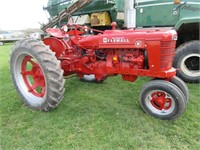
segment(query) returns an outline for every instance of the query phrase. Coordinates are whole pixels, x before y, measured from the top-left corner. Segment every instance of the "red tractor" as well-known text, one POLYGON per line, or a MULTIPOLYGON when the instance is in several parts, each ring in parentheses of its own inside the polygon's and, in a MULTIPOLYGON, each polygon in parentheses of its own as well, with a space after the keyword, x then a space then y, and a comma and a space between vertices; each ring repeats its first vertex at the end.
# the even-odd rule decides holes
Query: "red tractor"
POLYGON ((182 80, 175 76, 177 71, 172 67, 172 63, 174 55, 177 36, 176 32, 172 30, 160 29, 140 29, 116 30, 116 23, 112 23, 112 30, 100 31, 77 25, 76 24, 65 26, 60 30, 51 28, 46 31, 51 35, 41 41, 30 39, 23 40, 16 43, 12 50, 10 64, 12 79, 16 88, 25 104, 34 109, 38 110, 49 111, 55 108, 63 98, 64 90, 65 92, 63 76, 67 76, 74 74, 81 78, 85 75, 93 74, 97 81, 102 81, 111 76, 121 74, 123 80, 134 82, 138 76, 147 76, 153 79, 143 87, 140 96, 140 103, 145 112, 157 118, 171 120, 180 116, 184 111, 189 98, 188 88, 182 80), (64 29, 68 27, 69 30, 64 29))

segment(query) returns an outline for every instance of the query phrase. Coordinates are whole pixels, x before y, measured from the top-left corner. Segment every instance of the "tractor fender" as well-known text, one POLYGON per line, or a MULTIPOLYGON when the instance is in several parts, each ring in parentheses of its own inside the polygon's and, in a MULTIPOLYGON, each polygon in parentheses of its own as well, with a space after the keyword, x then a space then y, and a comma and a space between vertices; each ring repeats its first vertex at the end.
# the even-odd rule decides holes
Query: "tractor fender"
POLYGON ((58 29, 54 28, 50 28, 46 29, 46 32, 52 36, 54 37, 61 38, 68 37, 68 35, 62 33, 62 31, 58 29))
POLYGON ((50 37, 43 39, 44 44, 50 47, 51 50, 56 53, 55 55, 57 58, 61 56, 63 53, 64 55, 65 50, 68 48, 68 44, 63 40, 65 39, 59 39, 55 37, 50 37))

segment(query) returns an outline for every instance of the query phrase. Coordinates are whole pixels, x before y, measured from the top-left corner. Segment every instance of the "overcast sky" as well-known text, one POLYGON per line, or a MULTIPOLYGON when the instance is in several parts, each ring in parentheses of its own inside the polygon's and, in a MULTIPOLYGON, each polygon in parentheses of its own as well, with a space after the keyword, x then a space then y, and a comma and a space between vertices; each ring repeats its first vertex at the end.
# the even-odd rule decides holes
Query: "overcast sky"
POLYGON ((48 0, 0 0, 0 30, 18 30, 30 28, 39 28, 40 26, 38 22, 44 23, 47 22, 47 12, 45 13, 44 9, 43 11, 43 6, 46 6, 48 0))

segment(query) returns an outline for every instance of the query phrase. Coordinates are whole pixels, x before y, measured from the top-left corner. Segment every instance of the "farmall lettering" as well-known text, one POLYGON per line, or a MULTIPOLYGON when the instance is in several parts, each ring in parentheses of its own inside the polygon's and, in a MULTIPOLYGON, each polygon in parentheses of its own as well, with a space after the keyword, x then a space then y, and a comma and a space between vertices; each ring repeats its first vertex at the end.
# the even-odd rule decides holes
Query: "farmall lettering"
POLYGON ((111 38, 103 38, 103 43, 129 43, 129 39, 124 37, 115 37, 111 38))
POLYGON ((96 80, 103 82, 107 77, 112 76, 121 75, 123 80, 134 82, 138 76, 147 76, 153 79, 143 87, 140 96, 140 103, 145 112, 157 118, 170 120, 178 117, 184 112, 188 99, 188 94, 187 86, 180 79, 176 77, 176 70, 172 67, 172 63, 175 51, 176 40, 172 38, 177 35, 175 31, 171 30, 154 30, 150 32, 147 30, 115 30, 116 26, 113 25, 113 30, 100 31, 92 29, 88 29, 100 33, 96 35, 87 34, 86 30, 84 34, 85 27, 76 25, 68 25, 71 30, 67 32, 56 29, 48 29, 47 32, 52 36, 43 39, 43 43, 35 40, 29 39, 24 40, 17 43, 12 51, 10 65, 12 78, 17 89, 24 102, 31 108, 38 110, 50 111, 55 108, 59 104, 63 97, 65 88, 63 75, 66 76, 74 74, 81 78, 85 75, 94 75, 96 80))

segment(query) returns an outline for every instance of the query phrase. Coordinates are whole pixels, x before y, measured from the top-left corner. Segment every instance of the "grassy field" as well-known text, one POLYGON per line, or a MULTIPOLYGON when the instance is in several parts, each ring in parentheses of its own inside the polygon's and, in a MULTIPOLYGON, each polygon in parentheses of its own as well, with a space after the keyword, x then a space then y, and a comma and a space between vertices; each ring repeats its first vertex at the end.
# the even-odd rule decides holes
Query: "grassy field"
POLYGON ((164 121, 153 118, 144 113, 139 104, 139 93, 142 87, 150 79, 146 78, 140 78, 134 83, 126 82, 122 81, 120 76, 108 78, 104 83, 100 84, 85 83, 76 78, 67 79, 65 86, 66 90, 64 99, 56 109, 50 112, 42 112, 31 110, 23 104, 12 83, 10 78, 8 60, 9 62, 9 51, 13 44, 8 44, 0 47, 0 123, 0 149, 5 150, 37 150, 41 149, 50 150, 98 150, 116 150, 139 149, 143 150, 148 149, 152 150, 156 149, 169 150, 173 149, 190 150, 200 150, 200 89, 199 85, 192 84, 188 84, 190 92, 190 101, 184 114, 178 120, 172 121, 164 121))

